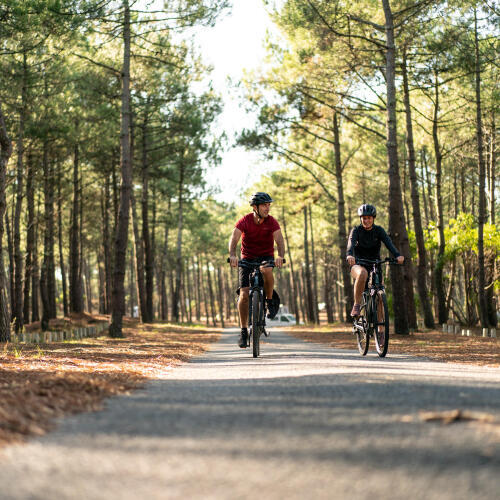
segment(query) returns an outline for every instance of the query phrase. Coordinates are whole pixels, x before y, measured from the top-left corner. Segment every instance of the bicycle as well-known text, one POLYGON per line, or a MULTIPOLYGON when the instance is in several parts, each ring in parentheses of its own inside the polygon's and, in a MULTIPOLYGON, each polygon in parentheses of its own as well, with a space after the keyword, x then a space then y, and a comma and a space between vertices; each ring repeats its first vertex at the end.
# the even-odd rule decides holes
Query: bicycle
MULTIPOLYGON (((251 343, 253 356, 255 358, 260 355, 260 337, 263 333, 267 338, 270 334, 265 330, 265 303, 264 282, 260 267, 273 267, 273 262, 269 261, 265 261, 258 263, 254 263, 243 260, 238 261, 238 267, 250 269, 249 284, 250 282, 249 299, 249 325, 248 334, 249 332, 248 342, 251 343)), ((229 257, 226 261, 230 262, 229 257)), ((283 263, 286 261, 283 258, 283 263)))
POLYGON ((391 258, 387 258, 383 260, 378 260, 356 259, 356 264, 367 265, 372 266, 370 271, 365 289, 363 292, 360 311, 360 315, 355 317, 353 321, 353 332, 356 336, 357 340, 358 349, 361 355, 366 355, 368 351, 370 341, 370 337, 374 337, 376 349, 379 357, 385 357, 387 353, 389 342, 389 330, 390 322, 388 310, 387 298, 385 292, 385 288, 381 280, 380 265, 384 263, 397 264, 397 259, 391 258))

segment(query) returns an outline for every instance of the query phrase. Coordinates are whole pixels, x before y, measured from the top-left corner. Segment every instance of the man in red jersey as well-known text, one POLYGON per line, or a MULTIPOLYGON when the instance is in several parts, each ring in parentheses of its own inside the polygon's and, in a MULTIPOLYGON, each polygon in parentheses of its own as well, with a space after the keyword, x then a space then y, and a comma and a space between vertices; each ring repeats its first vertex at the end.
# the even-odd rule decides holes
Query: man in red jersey
MULTIPOLYGON (((238 241, 242 236, 241 253, 242 259, 253 263, 266 261, 270 263, 271 267, 261 267, 264 281, 264 289, 266 296, 266 303, 269 318, 273 318, 277 313, 277 307, 273 301, 274 279, 272 267, 282 267, 285 250, 284 240, 279 224, 273 217, 269 215, 270 205, 273 201, 267 193, 257 192, 251 197, 250 202, 253 212, 243 217, 237 222, 232 234, 229 244, 230 263, 232 267, 238 267, 238 258, 235 253, 238 241), (274 241, 278 248, 278 256, 274 260, 274 241)), ((239 267, 239 278, 240 290, 238 304, 241 328, 241 332, 238 344, 242 349, 248 346, 248 312, 249 290, 249 279, 250 269, 239 267)))

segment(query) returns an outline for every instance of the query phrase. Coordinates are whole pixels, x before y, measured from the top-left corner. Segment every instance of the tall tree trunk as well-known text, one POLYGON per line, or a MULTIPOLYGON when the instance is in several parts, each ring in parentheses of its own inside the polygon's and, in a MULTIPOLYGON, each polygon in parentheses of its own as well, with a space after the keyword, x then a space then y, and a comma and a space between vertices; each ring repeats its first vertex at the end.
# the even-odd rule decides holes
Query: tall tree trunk
POLYGON ((104 188, 102 216, 103 218, 103 244, 104 266, 104 276, 105 298, 105 314, 110 313, 111 303, 112 277, 111 249, 110 251, 110 235, 109 220, 110 200, 109 177, 107 174, 104 188))
POLYGON ((98 267, 99 287, 98 291, 99 303, 99 309, 98 307, 99 314, 106 314, 106 298, 105 269, 103 264, 104 260, 104 256, 101 252, 98 256, 98 267))
POLYGON ((425 222, 425 227, 429 227, 430 217, 429 210, 426 193, 426 180, 424 166, 424 157, 425 151, 423 148, 420 150, 421 164, 421 185, 423 202, 424 206, 425 222))
POLYGON ((199 258, 196 263, 193 256, 193 270, 194 280, 195 296, 196 304, 195 308, 196 314, 196 319, 199 323, 201 320, 201 292, 200 287, 201 289, 200 276, 200 269, 199 258))
POLYGON ((216 319, 215 304, 213 287, 212 282, 212 277, 210 271, 210 264, 208 258, 206 260, 206 268, 207 280, 210 302, 210 309, 212 318, 212 322, 214 327, 216 326, 216 319))
POLYGON ((425 326, 428 328, 434 328, 434 320, 426 283, 427 268, 425 243, 422 225, 417 176, 416 173, 416 165, 412 123, 410 99, 408 82, 406 52, 406 49, 403 53, 402 69, 403 77, 404 101, 406 120, 406 135, 408 155, 408 163, 411 191, 411 196, 413 216, 413 221, 416 239, 418 256, 417 281, 418 290, 423 313, 425 326))
POLYGON ((89 264, 88 259, 83 259, 83 270, 85 278, 85 285, 87 301, 87 309, 89 314, 93 314, 92 297, 92 289, 91 276, 91 272, 89 264))
POLYGON ((33 258, 35 243, 35 200, 34 195, 35 193, 33 184, 34 182, 34 171, 35 171, 32 154, 29 152, 27 158, 27 170, 26 187, 27 209, 27 230, 26 249, 25 268, 24 291, 24 305, 23 309, 24 317, 24 323, 30 323, 30 288, 33 271, 33 258))
MULTIPOLYGON (((491 224, 495 226, 495 191, 496 149, 495 151, 496 143, 495 110, 493 109, 491 113, 491 136, 490 143, 489 180, 490 188, 489 192, 490 196, 489 203, 489 215, 491 224)), ((495 277, 496 256, 494 252, 490 252, 490 255, 487 260, 487 296, 488 316, 490 325, 496 327, 498 322, 497 317, 497 305, 495 299, 494 288, 493 284, 495 277)))
POLYGON ((176 269, 174 293, 172 299, 172 314, 174 321, 179 322, 179 304, 182 269, 182 242, 183 220, 184 172, 184 166, 182 162, 179 166, 178 197, 178 215, 177 236, 176 259, 176 269))
POLYGON ((223 283, 222 274, 220 266, 217 267, 218 285, 218 291, 219 313, 220 311, 221 325, 223 329, 225 327, 224 316, 224 308, 223 291, 224 287, 223 283))
POLYGON ((12 153, 12 144, 8 134, 0 100, 0 342, 10 341, 10 318, 9 301, 7 291, 7 285, 3 257, 4 218, 6 210, 6 198, 5 194, 6 180, 7 164, 12 153))
POLYGON ((489 213, 490 223, 494 225, 495 223, 495 197, 496 175, 495 171, 496 169, 496 136, 495 113, 494 108, 491 113, 491 129, 490 152, 489 175, 490 192, 489 190, 489 194, 490 197, 489 202, 489 213))
POLYGON ((187 297, 187 310, 188 322, 192 324, 192 286, 190 268, 189 263, 189 259, 186 259, 184 277, 185 289, 187 297))
POLYGON ((294 272, 293 261, 287 232, 286 223, 284 208, 282 210, 282 219, 285 237, 286 242, 286 246, 288 253, 288 257, 290 265, 291 274, 292 290, 292 294, 293 308, 295 313, 296 319, 296 324, 299 324, 300 320, 300 316, 298 304, 298 296, 299 290, 297 285, 296 276, 294 272))
MULTIPOLYGON (((168 320, 168 308, 167 291, 166 287, 165 280, 167 274, 168 256, 169 227, 168 221, 165 221, 165 232, 160 262, 161 295, 161 314, 162 320, 168 320)), ((168 212, 170 212, 170 205, 171 203, 169 198, 168 203, 168 212)))
POLYGON ((204 306, 206 318, 206 324, 208 327, 209 323, 209 316, 207 291, 207 287, 205 282, 203 279, 203 262, 201 258, 201 255, 198 255, 197 261, 198 261, 199 272, 200 274, 201 288, 204 306))
POLYGON ((112 318, 109 330, 110 336, 116 338, 123 337, 122 326, 122 319, 125 312, 125 297, 124 284, 126 261, 130 204, 130 198, 132 187, 131 154, 130 143, 130 121, 131 117, 130 102, 130 9, 128 0, 123 0, 124 13, 123 36, 124 49, 123 54, 122 87, 121 132, 120 136, 121 150, 121 175, 120 206, 115 239, 115 251, 112 298, 112 318))
MULTIPOLYGON (((31 322, 40 321, 40 299, 39 295, 40 287, 40 273, 38 255, 38 230, 39 226, 37 221, 34 226, 34 235, 32 275, 32 288, 31 307, 32 313, 31 322)), ((37 215, 40 215, 40 198, 38 195, 37 204, 37 215)), ((34 217, 36 221, 39 217, 34 217)))
POLYGON ((64 316, 67 316, 69 312, 68 306, 66 277, 64 261, 63 250, 62 222, 62 204, 61 183, 61 179, 63 173, 59 172, 58 179, 58 199, 57 203, 58 207, 58 235, 59 257, 60 270, 61 276, 63 295, 63 312, 64 316))
POLYGON ((429 205, 429 214, 430 220, 435 221, 437 220, 435 209, 435 199, 433 202, 433 187, 432 180, 430 175, 428 162, 427 159, 427 148, 424 146, 422 149, 422 155, 423 167, 425 171, 425 187, 422 188, 427 190, 427 197, 429 205))
POLYGON ((330 262, 332 262, 332 258, 326 250, 324 253, 324 264, 323 268, 324 286, 324 296, 325 306, 327 317, 327 323, 330 324, 334 322, 333 305, 332 297, 333 293, 333 285, 331 277, 330 266, 330 262))
POLYGON ((10 305, 11 321, 12 323, 12 316, 15 310, 15 260, 14 256, 13 235, 10 219, 7 210, 5 217, 6 238, 7 242, 7 250, 9 259, 8 274, 9 285, 8 290, 8 296, 10 300, 10 305))
POLYGON ((134 266, 134 258, 132 253, 129 260, 129 279, 128 283, 129 293, 129 305, 130 317, 136 317, 135 310, 135 296, 136 290, 134 286, 135 281, 134 278, 135 267, 134 266))
POLYGON ((333 118, 334 142, 335 164, 335 172, 337 187, 337 194, 338 202, 337 209, 338 231, 338 240, 337 242, 340 253, 340 257, 342 269, 342 279, 344 287, 344 294, 346 299, 345 304, 345 317, 350 319, 350 312, 353 306, 353 287, 348 264, 346 259, 347 241, 344 192, 343 187, 343 170, 341 162, 340 133, 339 129, 337 112, 335 112, 333 118))
POLYGON ((308 226, 308 219, 307 214, 308 210, 306 205, 304 208, 304 243, 305 265, 306 294, 307 306, 307 318, 310 323, 315 321, 313 298, 312 284, 309 254, 308 226))
POLYGON ((153 321, 156 316, 154 309, 154 295, 155 281, 158 276, 156 261, 156 242, 157 220, 157 199, 156 186, 153 182, 152 197, 152 213, 151 236, 151 241, 150 245, 151 251, 151 289, 152 313, 151 320, 153 321))
POLYGON ((446 307, 446 293, 445 293, 443 272, 444 264, 445 245, 444 224, 444 217, 441 188, 442 188, 442 154, 438 136, 439 95, 438 71, 435 71, 435 96, 433 124, 433 139, 436 162, 436 193, 437 215, 438 243, 438 247, 437 260, 434 273, 434 278, 436 290, 436 295, 438 307, 438 318, 439 324, 447 323, 448 318, 448 311, 446 307))
POLYGON ((43 331, 47 330, 49 325, 49 320, 56 317, 55 310, 55 277, 53 245, 54 241, 53 219, 54 214, 53 205, 53 175, 48 156, 48 143, 45 139, 43 147, 43 165, 44 187, 44 252, 40 285, 42 301, 42 314, 41 327, 43 331))
POLYGON ((132 215, 132 221, 134 241, 135 269, 137 293, 140 314, 140 318, 143 323, 150 323, 146 302, 146 296, 144 274, 144 256, 143 241, 140 236, 138 225, 138 216, 136 208, 135 196, 133 191, 130 196, 132 215))
POLYGON ((485 275, 484 233, 484 225, 486 221, 485 171, 482 122, 481 109, 481 94, 480 90, 481 82, 481 63, 480 59, 476 9, 474 9, 475 33, 475 86, 476 108, 476 118, 478 161, 479 193, 478 234, 478 296, 480 321, 483 328, 487 328, 489 324, 488 309, 485 286, 486 282, 485 275))
POLYGON ((71 218, 70 240, 69 263, 69 273, 70 277, 69 284, 70 306, 70 312, 79 313, 83 312, 83 289, 81 281, 80 259, 80 236, 79 219, 81 199, 81 193, 79 167, 79 146, 77 142, 74 147, 73 176, 73 198, 71 218))
MULTIPOLYGON (((386 46, 386 71, 387 103, 387 153, 389 177, 389 231, 396 246, 405 254, 405 247, 409 248, 408 239, 404 217, 399 170, 397 142, 396 97, 395 74, 395 52, 393 16, 389 0, 382 0, 385 18, 386 46)), ((405 286, 405 279, 403 271, 400 266, 391 266, 391 281, 393 285, 393 299, 395 322, 395 332, 399 334, 409 334, 408 311, 405 286)), ((410 260, 410 254, 406 252, 406 258, 410 260)))
POLYGON ((145 268, 145 284, 146 304, 147 318, 146 322, 151 322, 154 316, 153 307, 154 279, 153 280, 154 269, 154 265, 152 244, 150 236, 149 223, 149 177, 147 149, 148 145, 148 118, 149 96, 147 99, 144 121, 142 125, 142 202, 142 237, 144 246, 145 268))
POLYGON ((314 241, 314 237, 312 217, 312 204, 309 207, 309 222, 311 237, 311 245, 312 267, 313 289, 313 295, 314 319, 315 323, 320 324, 319 317, 318 292, 317 262, 316 262, 314 241))
POLYGON ((13 238, 15 262, 15 269, 14 302, 15 308, 12 315, 15 319, 15 331, 19 332, 23 327, 24 318, 23 313, 23 255, 21 249, 21 240, 20 221, 21 217, 23 196, 24 162, 24 132, 27 104, 27 86, 28 70, 26 56, 26 52, 23 52, 23 69, 21 99, 21 107, 19 115, 19 130, 17 144, 17 171, 16 194, 16 201, 15 214, 13 226, 13 238))

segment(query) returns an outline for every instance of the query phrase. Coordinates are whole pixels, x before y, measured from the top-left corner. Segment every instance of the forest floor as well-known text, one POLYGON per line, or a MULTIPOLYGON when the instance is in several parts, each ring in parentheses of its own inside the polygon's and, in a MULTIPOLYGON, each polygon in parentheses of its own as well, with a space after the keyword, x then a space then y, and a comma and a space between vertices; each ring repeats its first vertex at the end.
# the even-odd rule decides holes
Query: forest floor
MULTIPOLYGON (((95 410, 100 407, 104 398, 115 394, 124 393, 136 388, 170 368, 207 349, 208 345, 219 338, 221 329, 198 326, 184 326, 161 323, 144 325, 135 320, 124 320, 124 339, 112 339, 106 336, 48 344, 0 344, 0 446, 21 441, 28 436, 41 435, 54 426, 56 418, 66 414, 95 410)), ((72 326, 85 326, 108 318, 83 315, 72 322, 72 326)))
MULTIPOLYGON (((393 353, 425 357, 429 359, 445 362, 451 362, 500 367, 500 342, 498 338, 464 337, 458 335, 442 333, 436 330, 430 330, 423 332, 416 332, 409 335, 390 335, 388 356, 393 353)), ((347 349, 357 349, 355 336, 351 333, 352 327, 340 323, 338 324, 321 326, 296 326, 283 328, 284 331, 296 337, 307 341, 323 343, 334 348, 347 349)))

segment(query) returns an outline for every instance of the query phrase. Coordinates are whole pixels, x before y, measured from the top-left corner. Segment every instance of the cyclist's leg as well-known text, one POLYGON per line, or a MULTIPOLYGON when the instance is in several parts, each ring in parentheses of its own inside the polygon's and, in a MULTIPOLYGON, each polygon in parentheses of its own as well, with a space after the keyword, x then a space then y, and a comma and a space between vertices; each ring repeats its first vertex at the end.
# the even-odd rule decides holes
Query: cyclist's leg
POLYGON ((240 320, 240 324, 241 328, 248 328, 248 319, 249 297, 249 289, 250 283, 249 279, 250 271, 249 269, 240 267, 238 270, 239 272, 239 283, 240 289, 238 303, 238 308, 240 320))
POLYGON ((249 301, 249 286, 240 288, 240 291, 238 303, 238 308, 241 328, 248 328, 249 301))
POLYGON ((261 271, 263 276, 264 284, 264 288, 266 299, 271 299, 273 295, 274 285, 274 281, 273 268, 269 267, 261 267, 261 271))
POLYGON ((367 270, 362 266, 357 264, 351 267, 351 276, 355 279, 354 290, 354 304, 352 316, 354 312, 359 312, 358 310, 361 303, 362 296, 368 276, 367 270), (358 306, 358 308, 355 307, 358 306))

